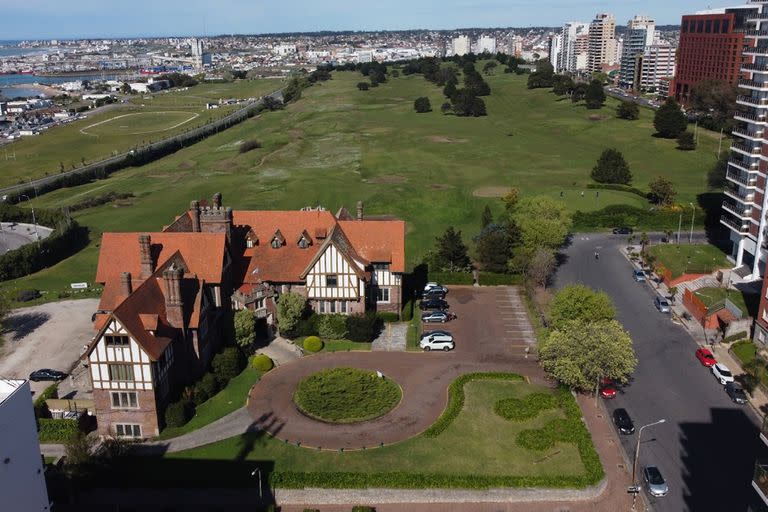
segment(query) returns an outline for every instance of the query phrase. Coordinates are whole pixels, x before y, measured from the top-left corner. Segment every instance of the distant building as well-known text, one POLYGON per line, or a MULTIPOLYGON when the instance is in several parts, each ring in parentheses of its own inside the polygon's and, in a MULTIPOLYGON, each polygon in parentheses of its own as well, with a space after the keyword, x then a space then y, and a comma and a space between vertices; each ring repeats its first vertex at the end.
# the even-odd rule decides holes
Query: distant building
POLYGON ((7 103, 5 102, 0 102, 0 116, 5 115, 6 115, 7 111, 7 103))
POLYGON ((639 83, 639 87, 634 87, 644 92, 654 92, 664 96, 668 96, 669 84, 669 78, 674 76, 675 68, 675 63, 676 47, 670 43, 664 42, 660 42, 646 47, 643 53, 638 59, 638 64, 633 80, 635 84, 639 83))
POLYGON ((458 56, 462 56, 471 53, 471 45, 469 37, 465 35, 461 35, 456 38, 454 38, 452 42, 453 54, 458 56))
POLYGON ((1 379, 0 384, 0 446, 0 494, 4 509, 16 512, 41 512, 50 510, 44 471, 37 430, 32 404, 32 395, 28 381, 1 379))
POLYGON ((523 50, 523 41, 521 37, 515 36, 512 43, 512 53, 515 57, 520 58, 522 54, 523 50))
POLYGON ((615 19, 613 15, 599 12, 589 26, 589 42, 587 71, 592 72, 603 72, 610 66, 615 64, 616 60, 617 42, 615 36, 615 19))
POLYGON ((373 60, 373 52, 369 50, 367 51, 358 51, 357 54, 357 59, 359 63, 371 63, 373 60))
POLYGON ((574 73, 583 69, 587 65, 579 66, 581 55, 581 62, 585 63, 587 59, 587 54, 589 42, 589 26, 585 23, 572 21, 565 23, 562 28, 559 36, 561 43, 561 50, 556 58, 549 57, 556 72, 567 72, 574 73))
POLYGON ((640 85, 640 62, 647 47, 653 44, 655 33, 655 21, 645 16, 636 16, 628 22, 628 26, 623 41, 620 65, 619 86, 628 89, 639 89, 640 85))
POLYGON ((496 40, 495 38, 483 35, 478 39, 477 44, 477 54, 485 52, 492 54, 495 54, 497 50, 496 40))

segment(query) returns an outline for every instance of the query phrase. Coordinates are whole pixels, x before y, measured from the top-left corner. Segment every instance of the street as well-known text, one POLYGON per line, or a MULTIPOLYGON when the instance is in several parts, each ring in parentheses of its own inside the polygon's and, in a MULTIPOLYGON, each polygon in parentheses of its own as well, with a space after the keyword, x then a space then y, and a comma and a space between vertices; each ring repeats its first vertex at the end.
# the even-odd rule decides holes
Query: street
MULTIPOLYGON (((643 465, 657 465, 670 486, 669 494, 661 498, 648 498, 656 511, 746 511, 750 505, 756 510, 765 510, 751 485, 752 473, 757 452, 765 449, 759 438, 758 419, 749 407, 733 404, 709 370, 701 366, 694 356, 696 344, 687 331, 656 310, 652 303, 655 293, 650 284, 635 282, 631 276, 632 266, 617 250, 628 242, 625 235, 577 235, 565 252, 567 260, 557 272, 555 286, 560 287, 572 283, 582 283, 608 293, 616 305, 618 318, 633 338, 639 363, 631 381, 607 406, 610 412, 619 407, 626 407, 637 428, 663 418, 667 422, 644 429, 637 472, 640 482, 643 465), (593 256, 597 247, 600 253, 599 261, 593 256)), ((631 462, 633 458, 637 433, 620 439, 631 462)))

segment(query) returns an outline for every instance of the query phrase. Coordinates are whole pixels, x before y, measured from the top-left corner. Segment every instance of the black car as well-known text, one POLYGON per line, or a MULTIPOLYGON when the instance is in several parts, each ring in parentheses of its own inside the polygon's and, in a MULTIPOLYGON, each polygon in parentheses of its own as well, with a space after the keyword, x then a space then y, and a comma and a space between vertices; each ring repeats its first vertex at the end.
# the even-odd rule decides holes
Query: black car
POLYGON ((612 230, 613 235, 614 234, 625 235, 632 234, 633 232, 632 228, 626 227, 617 227, 612 230))
POLYGON ((626 410, 622 408, 617 408, 613 413, 613 419, 616 426, 621 434, 629 435, 635 432, 635 428, 633 422, 631 418, 626 410))
POLYGON ((423 300, 436 299, 444 299, 446 295, 447 291, 443 288, 433 288, 429 290, 423 292, 422 297, 423 300))
POLYGON ((421 310, 447 310, 449 307, 448 303, 442 299, 428 299, 420 302, 419 306, 421 310))
POLYGON ((732 401, 738 404, 743 404, 747 403, 747 397, 745 392, 739 385, 732 382, 730 382, 725 385, 725 390, 728 395, 732 401))
POLYGON ((47 369, 40 369, 31 373, 28 379, 35 382, 40 381, 60 381, 66 378, 67 374, 63 372, 57 370, 47 369))

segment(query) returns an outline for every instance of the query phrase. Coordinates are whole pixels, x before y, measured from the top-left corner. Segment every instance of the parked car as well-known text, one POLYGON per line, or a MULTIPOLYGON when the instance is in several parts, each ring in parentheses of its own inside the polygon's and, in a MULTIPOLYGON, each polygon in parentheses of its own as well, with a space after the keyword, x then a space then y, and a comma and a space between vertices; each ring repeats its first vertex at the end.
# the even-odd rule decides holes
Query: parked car
POLYGON ((637 282, 645 282, 647 277, 645 271, 637 269, 639 270, 633 270, 633 279, 637 282))
POLYGON ((719 380, 722 385, 724 385, 730 382, 734 382, 734 378, 731 372, 726 366, 721 363, 716 363, 711 367, 713 375, 719 380))
POLYGON ((34 371, 30 375, 28 379, 35 382, 40 381, 61 381, 67 377, 67 373, 61 371, 50 369, 41 369, 34 371))
POLYGON ((745 392, 741 386, 733 382, 728 382, 724 387, 726 392, 733 402, 740 404, 747 404, 747 397, 745 392))
POLYGON ((448 288, 438 283, 434 282, 431 282, 427 283, 423 291, 424 293, 428 292, 432 290, 439 290, 446 294, 448 293, 448 288))
POLYGON ((420 302, 419 306, 421 310, 447 310, 449 307, 448 303, 442 299, 428 299, 420 302))
POLYGON ((426 291, 422 292, 422 300, 437 299, 445 299, 447 291, 441 287, 436 287, 426 291))
POLYGON ((668 301, 662 297, 658 296, 654 300, 654 304, 658 311, 662 313, 667 314, 671 313, 671 307, 668 301))
POLYGON ((628 227, 617 227, 612 230, 613 234, 625 235, 632 234, 633 232, 632 228, 628 227))
POLYGON ((452 335, 446 331, 431 331, 423 333, 419 344, 420 348, 426 351, 439 350, 448 351, 454 349, 454 341, 452 335))
POLYGON ((611 379, 605 377, 601 382, 599 394, 605 399, 613 399, 617 394, 617 390, 615 382, 611 379))
POLYGON ((711 367, 717 363, 715 358, 709 349, 702 347, 697 349, 695 353, 696 357, 704 367, 711 367))
POLYGON ((614 410, 613 415, 614 422, 616 426, 621 434, 629 435, 635 432, 635 428, 633 422, 625 408, 619 408, 614 410))
POLYGON ((669 488, 660 471, 656 466, 646 466, 643 470, 643 475, 647 490, 653 497, 663 497, 668 493, 669 488))
POLYGON ((421 318, 423 322, 428 323, 432 323, 436 322, 443 323, 455 319, 456 315, 452 313, 445 311, 439 310, 423 313, 421 318))

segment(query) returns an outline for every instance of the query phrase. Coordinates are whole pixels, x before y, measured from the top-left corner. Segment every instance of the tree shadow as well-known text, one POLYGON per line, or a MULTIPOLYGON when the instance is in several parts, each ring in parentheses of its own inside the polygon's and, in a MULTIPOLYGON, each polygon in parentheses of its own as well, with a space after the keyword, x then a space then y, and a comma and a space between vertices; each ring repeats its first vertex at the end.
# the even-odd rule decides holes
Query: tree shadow
POLYGON ((13 315, 7 318, 4 323, 6 327, 5 333, 13 333, 9 338, 13 341, 17 341, 32 333, 47 322, 50 318, 50 314, 41 312, 34 313, 22 313, 13 315))

